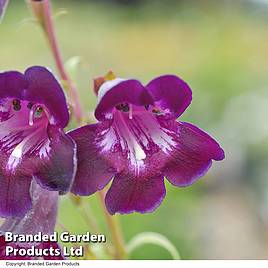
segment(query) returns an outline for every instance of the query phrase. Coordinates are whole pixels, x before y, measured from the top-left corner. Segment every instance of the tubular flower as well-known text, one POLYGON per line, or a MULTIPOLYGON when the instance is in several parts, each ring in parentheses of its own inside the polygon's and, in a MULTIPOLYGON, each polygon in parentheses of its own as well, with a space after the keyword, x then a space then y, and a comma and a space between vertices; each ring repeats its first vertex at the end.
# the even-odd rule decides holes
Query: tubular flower
POLYGON ((26 242, 5 242, 5 232, 11 232, 15 235, 35 235, 40 232, 44 235, 51 235, 54 231, 57 216, 58 192, 54 191, 48 191, 40 187, 37 183, 33 183, 32 187, 33 205, 32 209, 26 214, 24 218, 19 218, 13 217, 7 218, 3 225, 0 228, 0 259, 5 260, 17 260, 21 259, 28 260, 40 259, 40 258, 48 260, 63 259, 59 245, 55 242, 39 242, 41 243, 33 242, 34 243, 26 242), (18 253, 23 248, 26 253, 29 248, 34 247, 35 251, 33 255, 21 255, 18 253), (9 255, 5 254, 7 245, 11 247, 15 250, 9 255), (55 253, 57 248, 58 254, 55 253))
POLYGON ((79 195, 89 195, 104 188, 113 178, 112 184, 105 197, 106 206, 110 214, 118 213, 130 213, 135 211, 143 213, 153 211, 159 206, 165 195, 164 176, 172 184, 179 187, 189 186, 207 172, 214 160, 218 161, 224 159, 224 152, 216 141, 207 134, 192 124, 181 122, 176 120, 190 104, 192 97, 191 89, 184 81, 174 75, 165 75, 152 80, 148 85, 144 86, 137 80, 125 80, 118 78, 104 82, 98 90, 98 104, 95 111, 95 117, 99 122, 95 124, 84 126, 68 133, 77 142, 78 164, 77 174, 72 188, 72 192, 79 195))
POLYGON ((33 178, 44 188, 50 190, 63 192, 68 191, 72 183, 76 170, 76 146, 72 139, 63 132, 63 128, 68 124, 69 118, 69 114, 64 94, 59 84, 52 74, 45 67, 34 67, 28 68, 24 74, 14 71, 0 73, 0 216, 4 217, 13 216, 22 217, 31 207, 30 187, 33 178))

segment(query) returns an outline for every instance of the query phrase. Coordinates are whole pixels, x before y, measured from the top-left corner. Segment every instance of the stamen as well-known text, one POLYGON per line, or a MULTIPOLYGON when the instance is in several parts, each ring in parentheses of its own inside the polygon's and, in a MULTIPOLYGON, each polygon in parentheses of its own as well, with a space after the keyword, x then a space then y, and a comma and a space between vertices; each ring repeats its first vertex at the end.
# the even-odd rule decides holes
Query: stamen
POLYGON ((19 111, 21 109, 21 105, 19 100, 15 99, 12 101, 13 107, 13 108, 15 111, 19 111))
POLYGON ((157 108, 153 108, 152 111, 154 113, 158 115, 161 114, 161 110, 157 108))
POLYGON ((131 103, 129 106, 129 119, 133 119, 133 107, 131 103))
POLYGON ((34 117, 38 118, 41 117, 41 116, 43 112, 43 108, 41 106, 37 106, 36 111, 35 109, 34 117))
POLYGON ((33 126, 34 120, 35 107, 31 107, 29 114, 29 125, 32 126, 33 126))
MULTIPOLYGON (((41 117, 43 112, 43 108, 40 106, 32 105, 32 106, 29 113, 29 125, 32 126, 33 126, 34 122, 34 118, 39 118, 41 117)), ((26 106, 29 108, 28 106, 29 104, 26 106)))
POLYGON ((147 111, 149 110, 149 105, 146 105, 144 106, 147 111))
POLYGON ((124 112, 129 112, 129 105, 126 103, 123 103, 116 105, 116 109, 117 109, 124 112))
POLYGON ((33 105, 34 104, 30 102, 27 104, 27 108, 32 109, 33 105))

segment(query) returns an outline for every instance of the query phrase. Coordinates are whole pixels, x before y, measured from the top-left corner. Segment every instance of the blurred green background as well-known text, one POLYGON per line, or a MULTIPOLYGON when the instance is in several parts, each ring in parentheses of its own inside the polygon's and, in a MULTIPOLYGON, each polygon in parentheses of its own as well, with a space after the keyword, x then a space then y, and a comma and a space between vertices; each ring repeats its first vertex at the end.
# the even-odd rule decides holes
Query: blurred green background
MULTIPOLYGON (((136 234, 146 231, 158 232, 166 236, 177 248, 184 259, 268 259, 268 85, 268 1, 222 1, 218 0, 182 1, 107 1, 52 1, 58 37, 65 61, 74 56, 81 56, 81 61, 76 78, 84 108, 91 112, 97 102, 92 90, 92 79, 111 70, 120 77, 137 77, 145 83, 158 75, 170 73, 178 75, 188 82, 193 91, 193 102, 181 119, 194 123, 214 136, 220 142, 226 153, 226 158, 223 162, 215 163, 207 175, 194 185, 187 188, 176 188, 166 182, 167 196, 158 210, 151 214, 142 215, 136 214, 120 216, 125 239, 127 242, 136 234)), ((22 0, 12 0, 0 28, 0 70, 18 69, 22 71, 30 65, 44 65, 56 71, 54 62, 42 32, 38 25, 33 22, 31 13, 22 0)), ((74 206, 66 196, 61 199, 59 222, 72 232, 80 234, 89 230, 79 211, 74 206)), ((134 259, 170 259, 169 253, 159 247, 147 245, 137 250, 130 256, 134 259)), ((96 197, 84 198, 85 207, 90 209, 110 241, 109 233, 106 228, 104 219, 96 197)))

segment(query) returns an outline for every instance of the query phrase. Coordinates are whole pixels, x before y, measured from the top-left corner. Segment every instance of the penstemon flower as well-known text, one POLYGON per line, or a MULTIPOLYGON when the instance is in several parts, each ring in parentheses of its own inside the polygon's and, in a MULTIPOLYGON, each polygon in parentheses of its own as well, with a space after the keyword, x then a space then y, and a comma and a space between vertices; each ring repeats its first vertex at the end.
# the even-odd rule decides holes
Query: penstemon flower
MULTIPOLYGON (((109 214, 120 213, 130 213, 135 211, 143 213, 155 210, 161 203, 165 195, 164 175, 171 184, 181 187, 190 185, 207 172, 214 160, 218 161, 224 159, 224 152, 216 141, 207 134, 192 124, 176 121, 189 105, 192 98, 192 92, 188 85, 178 77, 171 75, 165 75, 152 80, 146 87, 136 80, 115 78, 102 84, 98 90, 98 104, 95 111, 95 117, 99 122, 95 124, 84 126, 68 133, 77 142, 78 168, 76 178, 72 188, 72 192, 79 195, 90 195, 103 188, 113 179, 111 186, 106 195, 105 201, 109 214)), ((100 78, 96 84, 102 83, 100 78)))
POLYGON ((0 260, 11 260, 22 259, 31 260, 43 258, 48 260, 57 259, 63 259, 59 245, 55 242, 39 242, 41 243, 33 242, 5 242, 5 232, 11 232, 15 235, 35 235, 40 232, 44 235, 51 235, 54 231, 56 222, 57 214, 58 196, 60 195, 55 191, 48 191, 42 188, 37 183, 33 182, 31 193, 33 197, 33 208, 22 218, 11 217, 6 219, 4 223, 0 228, 0 260), (16 250, 24 249, 27 250, 34 246, 35 250, 34 256, 28 255, 11 254, 7 256, 6 251, 6 246, 9 246, 16 250), (54 253, 58 250, 58 254, 54 253))
POLYGON ((50 190, 63 192, 68 191, 72 183, 76 170, 76 146, 72 139, 63 132, 63 128, 68 124, 69 118, 69 114, 64 94, 59 84, 52 74, 44 67, 35 66, 26 70, 24 74, 14 71, 0 73, 0 216, 4 217, 13 216, 23 216, 32 206, 31 202, 30 189, 33 179, 37 181, 42 187, 50 190))

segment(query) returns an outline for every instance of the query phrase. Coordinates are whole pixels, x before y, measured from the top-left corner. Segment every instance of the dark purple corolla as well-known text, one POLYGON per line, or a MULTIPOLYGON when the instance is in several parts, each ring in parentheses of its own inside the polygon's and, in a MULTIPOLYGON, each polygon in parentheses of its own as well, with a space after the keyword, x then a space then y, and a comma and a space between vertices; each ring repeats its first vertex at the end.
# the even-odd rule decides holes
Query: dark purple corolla
POLYGON ((30 191, 31 184, 33 179, 37 181, 42 187, 50 190, 63 192, 68 191, 72 183, 76 170, 76 146, 72 139, 63 132, 63 128, 68 124, 69 118, 69 114, 64 94, 59 84, 52 74, 44 67, 35 66, 26 70, 24 74, 14 71, 0 73, 0 217, 17 216, 22 217, 32 206, 30 191))
POLYGON ((35 242, 31 243, 27 242, 5 242, 5 232, 11 232, 16 235, 35 235, 40 232, 44 235, 51 235, 54 231, 56 222, 57 214, 58 196, 60 195, 55 191, 48 191, 40 187, 37 183, 33 182, 31 192, 33 199, 33 208, 22 218, 11 217, 6 219, 4 223, 0 228, 0 260, 33 260, 37 259, 56 260, 63 259, 60 247, 56 242, 43 242, 39 243, 35 242), (6 251, 7 245, 15 249, 25 249, 24 251, 33 247, 35 248, 34 256, 30 255, 19 255, 17 251, 16 254, 12 253, 7 256, 6 251))
POLYGON ((105 201, 109 213, 151 212, 159 206, 165 195, 164 176, 175 186, 183 187, 190 185, 207 172, 214 160, 218 161, 224 159, 224 152, 216 141, 207 134, 193 125, 176 120, 190 104, 192 97, 191 89, 184 81, 173 75, 165 75, 152 80, 146 87, 136 80, 125 80, 117 78, 103 83, 98 92, 98 104, 94 114, 99 123, 85 126, 70 132, 70 136, 77 142, 78 168, 76 178, 72 188, 72 192, 79 195, 89 195, 104 188, 113 178, 111 186, 106 195, 105 201))

